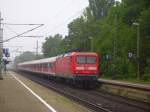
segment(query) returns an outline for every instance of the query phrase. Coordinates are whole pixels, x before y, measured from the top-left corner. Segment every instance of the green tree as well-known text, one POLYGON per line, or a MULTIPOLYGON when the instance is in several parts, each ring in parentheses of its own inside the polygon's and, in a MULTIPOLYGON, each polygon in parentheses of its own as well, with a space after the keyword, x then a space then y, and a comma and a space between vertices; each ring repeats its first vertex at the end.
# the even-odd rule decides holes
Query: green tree
POLYGON ((93 14, 96 19, 99 19, 107 15, 107 14, 109 10, 109 8, 113 6, 115 2, 115 0, 89 0, 89 6, 93 14))
POLYGON ((55 56, 61 53, 60 50, 60 46, 61 48, 60 44, 62 40, 62 35, 58 34, 56 34, 56 35, 48 37, 47 39, 46 37, 46 40, 43 44, 42 49, 43 47, 43 53, 45 57, 50 57, 55 56))
POLYGON ((140 64, 141 72, 143 75, 144 71, 144 68, 147 69, 149 68, 150 69, 148 64, 149 64, 147 60, 149 60, 150 58, 150 51, 149 53, 150 47, 150 6, 149 8, 141 12, 140 19, 139 17, 140 23, 139 21, 141 31, 140 29, 140 32, 141 36, 140 34, 140 64))
POLYGON ((79 49, 86 52, 93 51, 99 53, 101 57, 101 70, 104 75, 112 76, 113 64, 115 62, 116 66, 116 73, 118 78, 136 78, 137 62, 136 54, 137 48, 137 31, 136 27, 132 25, 134 21, 140 24, 140 68, 141 77, 146 77, 149 72, 149 68, 150 52, 149 53, 150 45, 150 21, 149 23, 150 17, 150 0, 122 0, 122 2, 115 2, 115 0, 89 0, 89 6, 86 8, 81 16, 73 20, 68 26, 69 31, 68 35, 64 38, 60 35, 51 36, 46 39, 45 43, 43 43, 43 48, 44 56, 48 57, 49 56, 54 56, 60 53, 63 53, 71 49, 79 49), (128 59, 128 53, 130 52, 134 53, 132 59, 128 59), (112 57, 107 61, 105 56, 108 54, 112 57), (114 47, 117 55, 113 58, 114 51, 114 47), (114 58, 115 61, 113 62, 114 58))
POLYGON ((27 52, 24 52, 18 56, 16 56, 14 61, 14 65, 17 66, 17 64, 22 62, 34 60, 36 59, 36 55, 33 53, 29 51, 25 51, 27 52))

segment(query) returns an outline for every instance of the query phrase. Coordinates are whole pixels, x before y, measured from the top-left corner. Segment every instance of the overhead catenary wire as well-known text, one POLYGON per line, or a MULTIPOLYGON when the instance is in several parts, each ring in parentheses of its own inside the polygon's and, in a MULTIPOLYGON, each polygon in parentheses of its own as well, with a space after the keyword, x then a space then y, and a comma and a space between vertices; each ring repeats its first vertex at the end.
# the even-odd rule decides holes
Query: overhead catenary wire
MULTIPOLYGON (((26 31, 22 33, 18 33, 15 31, 14 31, 10 28, 9 27, 9 25, 17 25, 21 26, 22 25, 27 25, 25 26, 29 25, 33 26, 34 25, 42 25, 40 24, 21 24, 7 23, 2 23, 2 25, 7 27, 9 29, 16 35, 11 37, 10 35, 10 38, 6 39, 2 41, 0 41, 0 43, 6 42, 13 39, 23 37, 35 37, 33 36, 22 36, 25 34, 34 30, 34 28, 30 30, 26 31)), ((66 25, 66 21, 67 22, 72 19, 76 17, 77 14, 73 14, 75 15, 68 18, 68 19, 59 23, 55 23, 57 24, 51 29, 49 30, 52 31, 57 30, 59 27, 59 29, 62 28, 63 25, 66 25)), ((68 7, 70 7, 70 5, 73 1, 74 3, 74 0, 71 0, 68 2, 67 3, 63 8, 62 7, 60 11, 59 9, 59 12, 54 15, 55 16, 51 18, 55 19, 54 18, 59 16, 62 15, 65 10, 66 12, 66 8, 68 11, 68 7)), ((77 13, 81 12, 82 11, 78 11, 77 13)), ((43 38, 45 35, 44 33, 44 35, 43 38)), ((35 28, 36 30, 36 27, 35 28)))
MULTIPOLYGON (((44 25, 45 24, 19 24, 7 23, 3 23, 4 26, 8 28, 6 29, 8 29, 17 35, 3 41, 4 42, 6 42, 12 39, 19 37, 34 37, 32 36, 22 36, 22 35, 32 31, 44 25), (24 32, 20 34, 19 34, 7 26, 4 25, 40 25, 30 30, 24 32)), ((77 14, 81 13, 83 10, 84 9, 80 10, 72 16, 68 18, 68 19, 57 25, 53 27, 50 31, 54 31, 55 30, 59 27, 60 29, 60 26, 65 25, 63 24, 67 22, 65 21, 67 21, 74 18, 76 15, 77 17, 77 14)), ((45 36, 40 36, 40 37, 44 37, 45 36)), ((44 35, 46 36, 48 35, 44 35)), ((2 43, 1 41, 0 43, 2 43)))
MULTIPOLYGON (((58 12, 58 13, 54 15, 51 19, 52 22, 53 20, 53 18, 57 17, 59 14, 59 17, 66 8, 68 11, 68 5, 69 7, 71 3, 75 1, 73 0, 70 2, 63 8, 59 11, 58 12)), ((58 27, 61 28, 58 26, 62 25, 60 26, 64 25, 65 22, 69 20, 74 18, 76 16, 70 16, 72 17, 68 17, 70 18, 65 21, 62 22, 64 23, 61 23, 57 25, 56 25, 51 29, 50 30, 50 31, 54 31, 56 27, 57 29, 58 27)), ((77 11, 78 14, 80 12, 84 9, 79 10, 81 11, 77 11)), ((81 5, 82 1, 82 0, 79 2, 81 5)), ((45 36, 48 36, 50 35, 47 35, 47 32, 45 36)), ((75 15, 76 15, 76 14, 75 13, 75 15)))
POLYGON ((1 23, 4 25, 25 25, 29 26, 38 25, 43 25, 41 24, 21 24, 9 23, 1 23))
MULTIPOLYGON (((39 25, 39 26, 27 31, 20 34, 15 33, 17 32, 12 31, 16 34, 17 34, 17 35, 5 40, 2 42, 0 42, 1 43, 6 42, 12 39, 19 37, 27 37, 27 36, 22 36, 22 35, 32 31, 44 25, 42 24, 21 24, 7 23, 1 23, 4 25, 39 25)), ((64 25, 65 22, 75 17, 76 16, 71 16, 73 17, 70 17, 65 21, 64 22, 59 24, 55 26, 53 26, 55 27, 50 30, 51 31, 55 30, 55 28, 57 28, 63 25, 64 25)), ((62 10, 65 10, 63 9, 61 10, 60 11, 60 12, 55 15, 54 17, 58 16, 61 11, 62 13, 62 10)), ((68 4, 66 6, 73 2, 73 0, 68 4)), ((78 13, 82 11, 83 9, 82 10, 77 12, 78 13)), ((33 36, 29 36, 28 37, 32 37, 33 36)), ((66 8, 66 7, 65 6, 65 8, 66 8)), ((43 35, 43 37, 44 37, 44 36, 43 35)))
POLYGON ((17 35, 18 35, 18 33, 10 28, 10 27, 4 25, 5 28, 17 35))
MULTIPOLYGON (((83 8, 82 10, 80 10, 72 16, 68 18, 68 19, 64 21, 59 24, 55 25, 54 27, 50 29, 50 33, 51 32, 59 28, 61 28, 59 27, 65 25, 63 24, 77 16, 79 13, 83 12, 83 8)), ((49 35, 44 35, 47 36, 49 35)), ((48 32, 48 34, 49 34, 49 33, 48 32)))
MULTIPOLYGON (((40 24, 22 24, 8 23, 2 23, 2 25, 12 32, 16 34, 17 36, 12 37, 12 39, 18 37, 34 37, 32 36, 18 36, 21 34, 19 34, 7 26, 10 25, 42 25, 40 24)), ((64 9, 68 8, 68 4, 69 5, 75 0, 71 0, 71 2, 69 2, 66 6, 65 4, 65 8, 64 6, 59 12, 58 10, 58 13, 53 16, 52 19, 56 17, 61 14, 63 14, 61 13, 65 10, 64 9)), ((9 40, 7 39, 2 42, 5 42, 7 40, 9 41, 11 38, 9 40)), ((43 36, 37 36, 40 37, 45 37, 43 36)), ((22 33, 21 35, 23 35, 22 33)), ((0 41, 0 43, 1 43, 1 42, 0 41)))
MULTIPOLYGON (((30 36, 31 35, 27 35, 23 36, 18 36, 21 37, 29 37, 36 38, 45 37, 41 35, 41 36, 34 35, 30 36)), ((18 33, 10 28, 11 27, 5 26, 3 26, 15 34, 18 35, 20 33, 18 33)))
POLYGON ((1 43, 3 43, 13 39, 21 36, 24 34, 28 33, 38 28, 43 26, 45 24, 40 24, 36 27, 31 29, 17 35, 5 40, 1 41, 0 42, 1 43))
POLYGON ((36 38, 45 37, 43 36, 30 36, 26 35, 28 36, 18 36, 21 37, 29 37, 36 38))
POLYGON ((5 47, 24 47, 22 46, 2 46, 5 47))
MULTIPOLYGON (((3 23, 8 25, 2 25, 10 31, 17 35, 19 35, 19 33, 18 33, 11 28, 7 26, 10 25, 44 25, 42 24, 19 24, 7 23, 3 23)), ((44 37, 42 36, 29 36, 25 35, 27 36, 18 36, 21 37, 33 37, 31 38, 40 37, 44 37)))
MULTIPOLYGON (((73 0, 69 0, 69 2, 67 2, 67 4, 62 8, 53 16, 49 19, 52 21, 57 17, 61 15, 66 8, 68 11, 68 6, 69 8, 70 4, 73 4, 71 3, 75 1, 73 0)), ((48 22, 48 24, 49 24, 49 23, 48 22)))
POLYGON ((51 19, 52 19, 58 16, 59 15, 61 15, 63 11, 67 8, 68 11, 68 6, 70 6, 70 4, 73 4, 71 3, 75 1, 73 0, 69 0, 71 1, 67 4, 56 13, 51 19))
MULTIPOLYGON (((11 29, 10 28, 9 29, 7 25, 40 25, 41 26, 42 24, 14 24, 14 23, 2 23, 2 25, 6 26, 8 29, 17 35, 16 36, 12 37, 11 38, 7 39, 2 42, 5 42, 10 40, 14 38, 17 38, 17 37, 32 37, 32 36, 22 36, 23 34, 28 33, 28 31, 30 32, 30 31, 32 31, 32 30, 28 30, 27 32, 23 32, 24 33, 19 34, 11 29)), ((58 11, 58 13, 54 15, 52 18, 54 18, 57 17, 58 15, 62 14, 63 11, 67 8, 68 8, 69 5, 71 4, 74 0, 72 0, 67 5, 65 5, 65 7, 62 8, 60 11, 58 11)), ((58 25, 54 26, 54 28, 52 28, 50 31, 53 31, 55 28, 59 27, 59 26, 64 24, 64 22, 59 24, 58 25)), ((72 17, 70 17, 69 19, 67 19, 67 21, 70 20, 70 18, 72 19, 72 17)), ((42 37, 44 37, 43 35, 42 37)), ((1 41, 0 43, 2 43, 1 41)), ((78 13, 79 11, 77 12, 78 13)), ((83 10, 83 9, 82 9, 83 10)), ((66 22, 66 21, 65 22, 66 22)), ((34 30, 34 29, 33 29, 34 30)), ((40 36, 41 37, 41 36, 40 36)))
MULTIPOLYGON (((49 19, 52 21, 54 20, 52 19, 54 19, 62 14, 63 14, 64 10, 67 9, 68 11, 68 9, 71 5, 74 1, 75 3, 75 0, 69 0, 71 1, 67 4, 57 12, 54 16, 49 19)), ((81 2, 78 3, 82 3, 82 1, 82 0, 81 1, 81 2)), ((74 5, 74 4, 73 3, 73 5, 74 5)))
MULTIPOLYGON (((42 24, 14 24, 14 23, 2 23, 4 26, 7 27, 7 29, 8 29, 17 35, 17 36, 12 37, 3 41, 4 42, 8 41, 14 38, 17 38, 17 37, 33 37, 33 36, 20 36, 23 35, 24 33, 26 33, 26 32, 24 32, 20 34, 19 34, 7 26, 7 25, 42 25, 42 24)), ((61 13, 68 5, 70 5, 70 3, 72 3, 73 2, 73 0, 70 2, 55 15, 52 18, 54 18, 57 17, 59 14, 61 14, 61 13)), ((42 37, 44 37, 43 35, 42 37)), ((1 41, 0 43, 2 43, 1 41)), ((30 30, 29 31, 30 32, 30 30)), ((70 18, 69 19, 70 19, 70 18)), ((33 30, 34 30, 34 29, 33 30)), ((28 33, 28 32, 27 32, 28 33)), ((41 36, 40 36, 41 37, 41 36)))

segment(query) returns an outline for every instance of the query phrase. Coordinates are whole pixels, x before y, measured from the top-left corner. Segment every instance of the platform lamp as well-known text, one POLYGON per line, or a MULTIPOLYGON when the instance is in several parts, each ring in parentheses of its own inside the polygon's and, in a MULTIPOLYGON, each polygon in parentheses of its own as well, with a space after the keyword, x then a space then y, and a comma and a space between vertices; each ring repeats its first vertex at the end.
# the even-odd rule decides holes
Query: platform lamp
POLYGON ((139 51, 140 53, 139 49, 140 51, 140 44, 139 46, 140 42, 139 44, 140 40, 140 24, 137 22, 135 22, 131 24, 137 27, 137 77, 139 80, 140 74, 140 64, 139 60, 140 56, 139 51))
POLYGON ((88 37, 88 38, 90 41, 90 49, 92 53, 93 51, 93 37, 88 37))

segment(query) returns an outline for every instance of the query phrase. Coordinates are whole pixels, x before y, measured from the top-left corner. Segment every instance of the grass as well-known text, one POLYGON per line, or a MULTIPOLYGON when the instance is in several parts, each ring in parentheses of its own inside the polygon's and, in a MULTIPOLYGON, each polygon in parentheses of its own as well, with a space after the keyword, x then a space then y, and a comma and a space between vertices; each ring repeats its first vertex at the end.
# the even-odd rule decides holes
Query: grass
MULTIPOLYGON (((148 80, 139 79, 135 78, 117 78, 114 80, 118 81, 128 82, 132 83, 145 84, 150 84, 150 79, 148 80)), ((104 75, 99 78, 105 79, 113 80, 115 79, 112 79, 112 76, 106 76, 104 75)))

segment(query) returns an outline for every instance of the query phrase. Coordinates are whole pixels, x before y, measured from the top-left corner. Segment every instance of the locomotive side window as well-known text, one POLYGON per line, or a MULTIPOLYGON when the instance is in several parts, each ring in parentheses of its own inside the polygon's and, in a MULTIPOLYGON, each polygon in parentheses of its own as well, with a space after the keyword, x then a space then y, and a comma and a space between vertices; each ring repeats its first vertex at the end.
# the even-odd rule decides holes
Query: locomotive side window
POLYGON ((76 58, 76 62, 79 64, 85 64, 83 63, 92 64, 96 63, 96 56, 77 56, 76 58))

